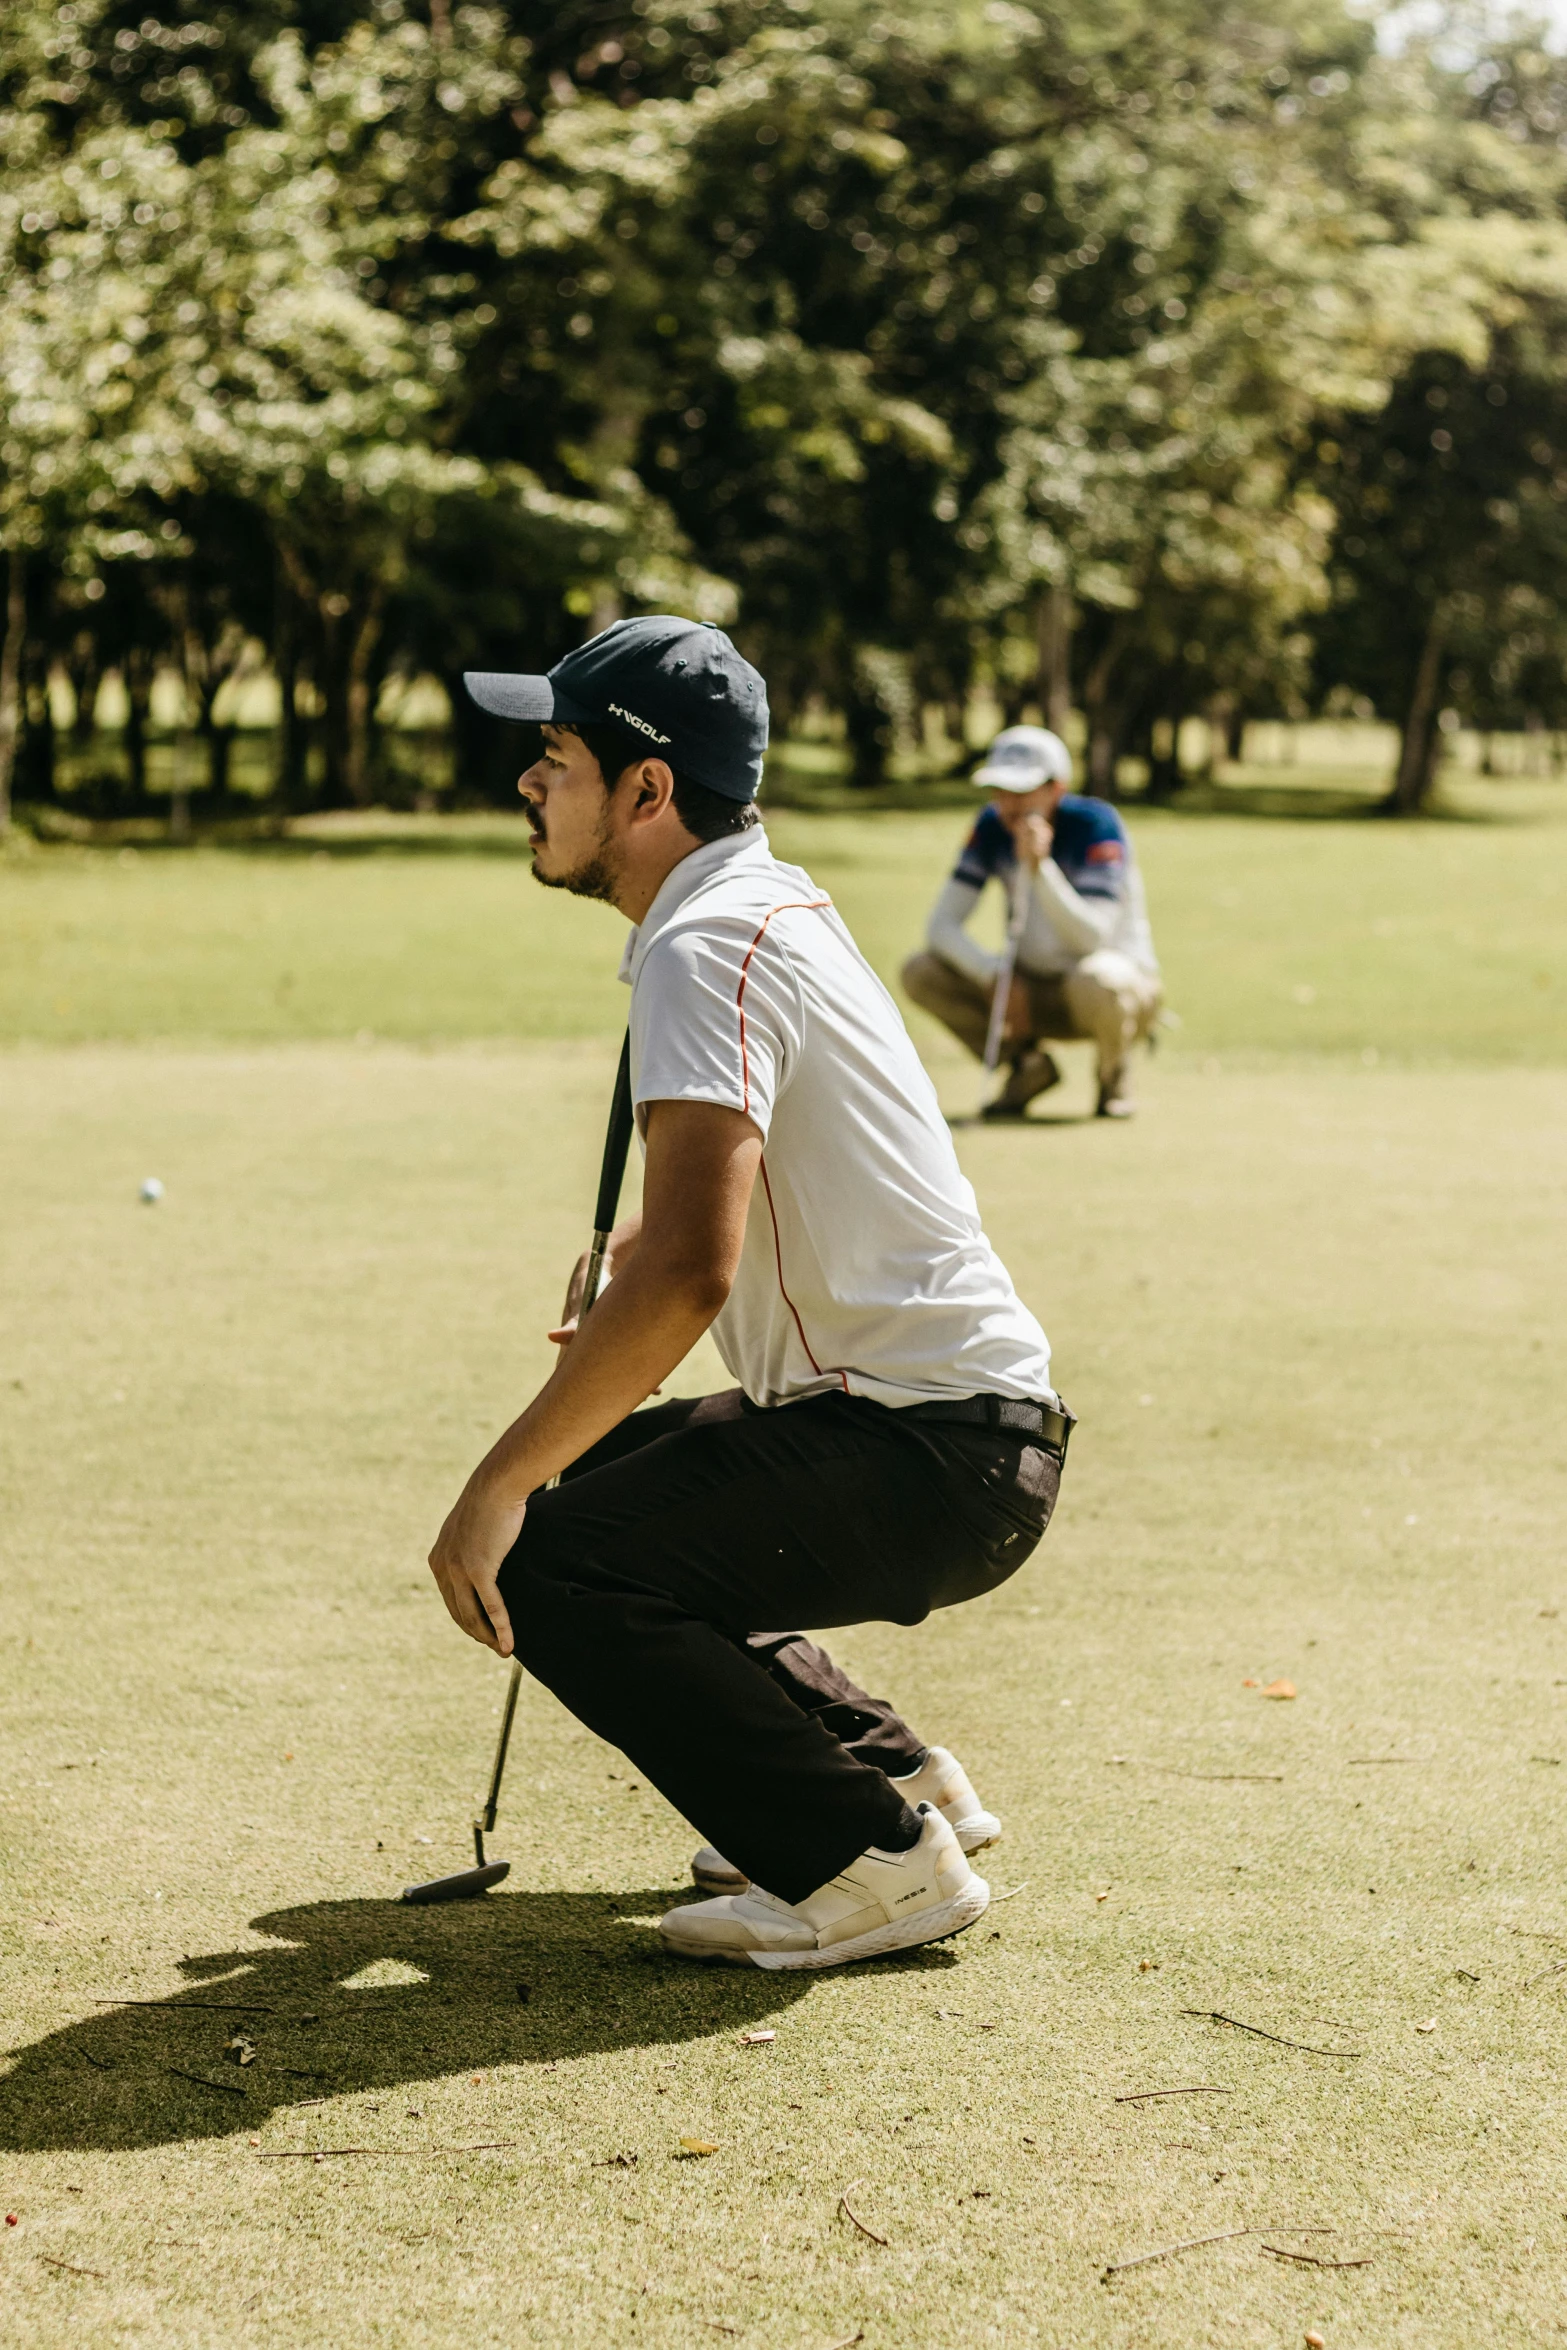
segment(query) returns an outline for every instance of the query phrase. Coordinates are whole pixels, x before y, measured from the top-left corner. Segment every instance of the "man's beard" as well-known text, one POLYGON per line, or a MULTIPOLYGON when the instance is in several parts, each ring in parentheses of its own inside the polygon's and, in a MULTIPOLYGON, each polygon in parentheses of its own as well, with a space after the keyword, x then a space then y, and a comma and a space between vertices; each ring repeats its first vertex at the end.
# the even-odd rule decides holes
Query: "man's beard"
POLYGON ((613 903, 619 880, 619 864, 613 853, 607 808, 594 850, 587 860, 569 874, 551 874, 541 871, 536 854, 532 867, 532 878, 542 886, 601 901, 613 903))

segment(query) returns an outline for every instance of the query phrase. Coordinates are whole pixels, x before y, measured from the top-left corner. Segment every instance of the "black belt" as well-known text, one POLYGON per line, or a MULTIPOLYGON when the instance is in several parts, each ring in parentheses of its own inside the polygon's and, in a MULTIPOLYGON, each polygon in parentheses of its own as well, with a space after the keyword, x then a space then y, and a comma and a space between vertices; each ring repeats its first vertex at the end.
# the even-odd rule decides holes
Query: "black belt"
POLYGON ((1030 1399, 1015 1399, 986 1394, 931 1402, 900 1408, 899 1417, 928 1422, 981 1426, 996 1431, 1025 1434, 1035 1438, 1063 1464, 1075 1416, 1063 1407, 1030 1399))

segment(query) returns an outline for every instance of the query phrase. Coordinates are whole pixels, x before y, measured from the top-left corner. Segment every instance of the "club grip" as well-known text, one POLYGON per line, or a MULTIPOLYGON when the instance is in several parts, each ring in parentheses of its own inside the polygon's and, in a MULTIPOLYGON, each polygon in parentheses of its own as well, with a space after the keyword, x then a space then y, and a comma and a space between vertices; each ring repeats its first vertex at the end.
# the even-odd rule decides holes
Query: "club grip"
POLYGON ((630 1071, 630 1039, 628 1030, 622 1044, 606 1137, 594 1222, 594 1232, 607 1234, 614 1227, 633 1126, 633 1107, 630 1071))

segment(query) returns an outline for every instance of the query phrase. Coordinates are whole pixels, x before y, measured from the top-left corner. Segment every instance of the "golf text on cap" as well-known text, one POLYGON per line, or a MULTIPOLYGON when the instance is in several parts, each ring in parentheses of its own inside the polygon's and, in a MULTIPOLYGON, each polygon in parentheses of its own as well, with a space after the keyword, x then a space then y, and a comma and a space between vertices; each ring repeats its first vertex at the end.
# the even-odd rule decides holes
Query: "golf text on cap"
POLYGON ((668 744, 672 738, 656 729, 647 721, 614 702, 607 705, 611 714, 644 734, 657 743, 668 744))

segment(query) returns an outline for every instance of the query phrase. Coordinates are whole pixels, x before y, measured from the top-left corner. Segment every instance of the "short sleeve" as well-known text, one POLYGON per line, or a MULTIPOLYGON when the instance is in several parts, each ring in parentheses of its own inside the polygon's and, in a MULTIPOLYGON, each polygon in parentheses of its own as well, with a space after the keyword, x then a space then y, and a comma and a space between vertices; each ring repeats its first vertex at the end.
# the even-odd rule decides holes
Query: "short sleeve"
POLYGON ((766 1141, 775 1103, 797 1065, 803 1032, 799 988, 783 942, 755 932, 755 927, 725 920, 720 924, 674 928, 660 935, 649 949, 634 985, 631 1022, 633 1087, 637 1109, 656 1100, 705 1101, 736 1109, 750 1117, 766 1141))

